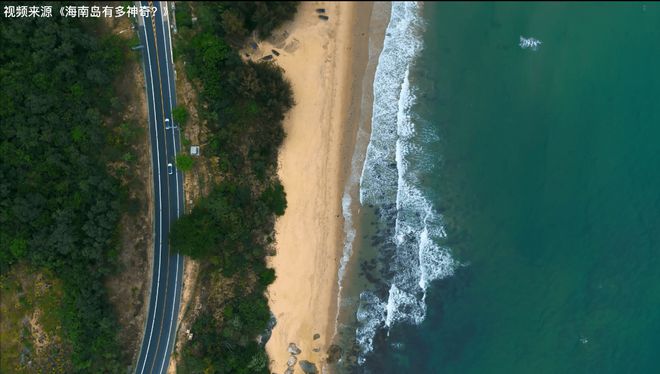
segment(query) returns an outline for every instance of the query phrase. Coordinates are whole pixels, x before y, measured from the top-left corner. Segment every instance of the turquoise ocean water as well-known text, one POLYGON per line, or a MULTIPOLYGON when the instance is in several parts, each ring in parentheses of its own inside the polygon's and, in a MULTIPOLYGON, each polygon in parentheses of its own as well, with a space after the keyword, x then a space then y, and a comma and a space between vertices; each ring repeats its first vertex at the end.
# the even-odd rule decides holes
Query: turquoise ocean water
POLYGON ((376 75, 372 134, 360 180, 360 209, 351 219, 358 231, 352 263, 354 283, 344 291, 347 309, 354 308, 355 320, 346 319, 344 330, 354 330, 357 344, 345 360, 344 371, 374 373, 660 373, 660 3, 427 3, 423 5, 395 4, 376 75), (519 36, 535 38, 543 42, 537 50, 520 48, 519 36))

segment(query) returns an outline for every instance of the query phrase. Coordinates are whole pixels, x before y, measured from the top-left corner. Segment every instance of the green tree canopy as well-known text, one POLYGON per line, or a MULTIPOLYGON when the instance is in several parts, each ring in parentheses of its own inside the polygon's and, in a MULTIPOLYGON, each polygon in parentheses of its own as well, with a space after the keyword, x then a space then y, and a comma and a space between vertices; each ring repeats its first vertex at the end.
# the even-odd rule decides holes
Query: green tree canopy
POLYGON ((279 216, 283 215, 287 205, 285 192, 283 187, 278 180, 276 183, 268 187, 261 195, 261 199, 271 211, 275 214, 279 216))
POLYGON ((83 20, 56 16, 51 18, 4 18, 0 24, 0 86, 0 207, 0 274, 19 261, 24 261, 35 267, 48 269, 63 281, 63 298, 60 310, 48 311, 61 317, 64 338, 70 342, 73 350, 71 357, 75 372, 116 372, 121 370, 116 339, 116 322, 105 293, 104 278, 115 269, 113 254, 119 217, 120 197, 119 181, 108 174, 106 166, 119 152, 103 122, 112 115, 113 82, 123 63, 125 50, 121 39, 98 30, 98 24, 83 20))
POLYGON ((206 124, 211 134, 204 154, 217 158, 222 180, 213 187, 209 195, 196 203, 191 212, 173 224, 170 237, 172 249, 201 260, 204 279, 231 278, 236 286, 233 294, 223 296, 221 305, 207 299, 192 328, 196 337, 186 344, 182 352, 181 369, 186 372, 241 373, 268 373, 268 360, 262 345, 257 343, 257 335, 264 334, 271 317, 264 294, 266 287, 275 280, 275 271, 265 266, 265 256, 273 240, 274 223, 277 216, 284 214, 287 205, 285 192, 276 175, 278 149, 285 137, 282 122, 284 115, 294 103, 290 84, 284 79, 282 70, 272 63, 243 62, 236 49, 254 32, 260 37, 266 37, 284 21, 292 19, 297 9, 297 2, 214 2, 190 4, 198 20, 179 40, 188 75, 199 89, 199 104, 197 108, 201 122, 206 124))

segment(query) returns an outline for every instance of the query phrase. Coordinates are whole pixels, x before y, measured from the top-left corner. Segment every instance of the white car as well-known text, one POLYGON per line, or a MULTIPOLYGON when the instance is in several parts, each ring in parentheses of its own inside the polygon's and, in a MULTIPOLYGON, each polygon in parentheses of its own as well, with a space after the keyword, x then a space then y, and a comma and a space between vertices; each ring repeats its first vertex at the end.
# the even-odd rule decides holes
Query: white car
POLYGON ((167 170, 169 175, 172 175, 173 173, 173 167, 172 163, 168 163, 167 170))
POLYGON ((165 126, 166 130, 172 129, 172 128, 176 129, 177 127, 175 122, 172 126, 170 123, 170 119, 168 118, 166 118, 165 121, 165 126))

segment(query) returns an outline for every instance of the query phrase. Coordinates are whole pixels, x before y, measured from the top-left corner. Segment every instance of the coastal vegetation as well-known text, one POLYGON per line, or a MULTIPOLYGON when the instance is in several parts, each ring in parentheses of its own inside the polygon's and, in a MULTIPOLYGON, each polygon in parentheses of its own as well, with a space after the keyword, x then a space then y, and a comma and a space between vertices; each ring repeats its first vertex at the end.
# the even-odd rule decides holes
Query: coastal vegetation
POLYGON ((190 170, 192 167, 194 163, 193 159, 190 155, 186 154, 178 154, 175 159, 176 165, 180 170, 185 172, 190 170))
POLYGON ((280 68, 269 62, 242 61, 238 51, 251 34, 263 38, 284 21, 292 19, 299 4, 292 2, 233 2, 191 3, 177 3, 178 34, 176 54, 185 61, 187 77, 195 84, 199 99, 197 110, 211 137, 203 153, 218 160, 217 167, 221 177, 208 195, 198 200, 190 212, 174 223, 171 232, 171 248, 200 261, 201 267, 198 283, 206 286, 201 294, 201 309, 195 314, 191 329, 192 338, 183 346, 178 367, 181 372, 236 373, 268 373, 268 359, 264 347, 272 317, 265 296, 266 287, 275 280, 275 271, 266 267, 265 257, 273 251, 274 224, 276 216, 283 214, 286 207, 286 195, 276 173, 278 149, 285 137, 282 122, 285 113, 293 104, 292 91, 280 68))
POLYGON ((179 126, 183 126, 187 123, 188 117, 188 113, 185 107, 179 105, 175 107, 172 111, 174 122, 175 120, 178 125, 179 126))
POLYGON ((118 322, 108 299, 105 280, 117 270, 119 217, 132 205, 123 181, 131 172, 129 166, 135 158, 130 146, 137 134, 134 125, 122 122, 119 116, 124 103, 114 95, 113 84, 128 51, 126 42, 104 29, 98 21, 57 17, 47 18, 6 18, 0 25, 0 78, 2 91, 0 106, 0 282, 2 297, 2 325, 1 372, 87 372, 110 373, 123 371, 131 357, 124 357, 117 341, 118 322))

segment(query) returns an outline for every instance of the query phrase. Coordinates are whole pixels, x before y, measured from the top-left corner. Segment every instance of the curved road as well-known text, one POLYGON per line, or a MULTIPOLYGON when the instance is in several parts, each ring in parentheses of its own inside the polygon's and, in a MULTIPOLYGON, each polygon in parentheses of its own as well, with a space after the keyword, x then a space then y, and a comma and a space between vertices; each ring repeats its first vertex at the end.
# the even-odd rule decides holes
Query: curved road
POLYGON ((154 229, 155 233, 152 278, 148 315, 135 372, 139 374, 148 373, 166 373, 175 340, 183 271, 183 257, 177 254, 171 254, 168 245, 168 236, 171 222, 177 219, 183 212, 183 176, 175 167, 172 174, 168 174, 168 162, 173 164, 180 147, 179 129, 165 129, 165 121, 167 117, 173 124, 172 109, 176 104, 176 99, 167 3, 141 1, 139 5, 158 7, 155 16, 140 18, 139 33, 141 37, 148 107, 155 206, 154 229))

